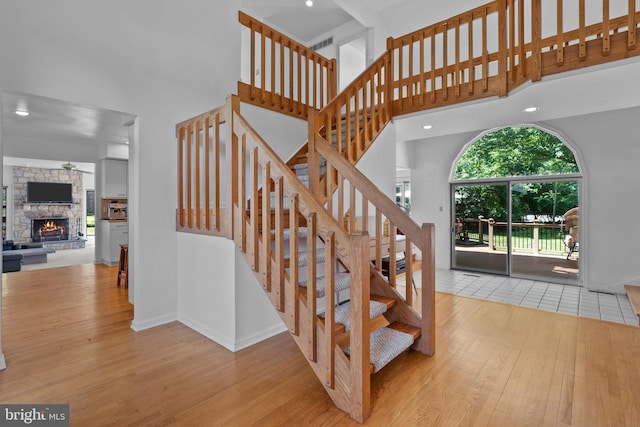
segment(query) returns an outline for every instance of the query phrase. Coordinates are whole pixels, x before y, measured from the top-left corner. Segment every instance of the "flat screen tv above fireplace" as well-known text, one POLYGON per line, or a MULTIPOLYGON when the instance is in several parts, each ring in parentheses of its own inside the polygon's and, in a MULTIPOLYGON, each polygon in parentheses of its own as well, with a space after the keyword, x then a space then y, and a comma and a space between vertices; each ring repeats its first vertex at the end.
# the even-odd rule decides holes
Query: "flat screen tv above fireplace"
POLYGON ((63 203, 68 204, 73 203, 72 190, 72 184, 68 183, 36 182, 27 182, 27 202, 32 203, 63 203))

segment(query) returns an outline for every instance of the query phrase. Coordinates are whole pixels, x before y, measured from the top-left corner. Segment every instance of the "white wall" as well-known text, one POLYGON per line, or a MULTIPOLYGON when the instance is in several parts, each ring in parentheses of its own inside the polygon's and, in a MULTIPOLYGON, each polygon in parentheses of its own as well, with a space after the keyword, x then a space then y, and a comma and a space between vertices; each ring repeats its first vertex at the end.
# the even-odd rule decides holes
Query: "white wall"
MULTIPOLYGON (((640 107, 547 121, 539 124, 544 128, 558 131, 568 144, 577 150, 578 158, 582 160, 583 186, 581 205, 582 226, 581 237, 581 273, 583 284, 586 288, 622 293, 624 284, 640 284, 640 271, 636 265, 637 252, 635 246, 640 236, 634 225, 636 212, 640 212, 640 198, 635 196, 637 184, 640 180, 640 169, 636 164, 640 156, 640 107)), ((452 164, 465 145, 482 132, 468 133, 415 141, 415 167, 412 171, 412 215, 416 222, 434 222, 436 226, 436 264, 438 268, 450 268, 450 204, 449 181, 452 164)))
MULTIPOLYGON (((184 281, 178 276, 175 219, 176 191, 175 124, 224 102, 226 95, 234 92, 239 71, 239 28, 236 8, 231 4, 201 0, 167 2, 114 0, 109 2, 74 0, 49 1, 36 0, 29 2, 2 2, 0 10, 0 87, 5 90, 35 94, 77 103, 133 113, 139 115, 139 139, 132 148, 136 154, 131 169, 135 194, 131 211, 131 270, 136 302, 133 326, 138 330, 178 318, 178 288, 184 281)), ((201 248, 197 245, 188 249, 197 254, 201 248)), ((201 283, 188 284, 198 287, 201 283)))

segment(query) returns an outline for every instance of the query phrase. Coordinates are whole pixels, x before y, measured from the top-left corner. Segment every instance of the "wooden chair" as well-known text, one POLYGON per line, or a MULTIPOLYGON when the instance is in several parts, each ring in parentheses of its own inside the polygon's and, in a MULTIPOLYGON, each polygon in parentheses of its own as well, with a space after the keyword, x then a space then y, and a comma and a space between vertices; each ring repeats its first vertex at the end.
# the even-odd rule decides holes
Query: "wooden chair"
POLYGON ((124 288, 128 290, 128 244, 120 244, 119 266, 117 282, 117 286, 120 287, 122 281, 124 281, 124 288))

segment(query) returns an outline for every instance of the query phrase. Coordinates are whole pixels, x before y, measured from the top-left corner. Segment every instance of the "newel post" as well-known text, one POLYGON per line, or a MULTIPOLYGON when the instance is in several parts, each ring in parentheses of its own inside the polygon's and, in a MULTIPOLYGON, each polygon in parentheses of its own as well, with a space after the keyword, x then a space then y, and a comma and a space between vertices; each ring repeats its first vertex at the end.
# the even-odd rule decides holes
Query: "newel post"
POLYGON ((422 252, 421 281, 422 297, 421 301, 422 307, 422 333, 419 344, 419 351, 427 355, 433 355, 435 352, 436 341, 435 334, 435 271, 435 225, 431 223, 426 223, 421 226, 422 236, 422 252))
POLYGON ((350 315, 351 324, 350 345, 351 403, 351 417, 362 423, 369 417, 371 409, 370 404, 370 334, 369 327, 370 283, 369 236, 367 232, 359 232, 350 235, 350 278, 351 282, 350 289, 351 310, 350 315))

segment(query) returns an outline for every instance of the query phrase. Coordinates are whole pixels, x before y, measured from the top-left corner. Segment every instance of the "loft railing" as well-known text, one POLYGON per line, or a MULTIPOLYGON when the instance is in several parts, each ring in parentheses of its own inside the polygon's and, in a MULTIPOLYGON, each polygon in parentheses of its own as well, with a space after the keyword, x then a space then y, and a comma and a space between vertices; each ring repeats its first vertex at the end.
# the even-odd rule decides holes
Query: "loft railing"
POLYGON ((244 26, 242 39, 246 46, 243 58, 242 80, 238 84, 238 94, 243 101, 297 117, 306 119, 309 109, 319 110, 335 96, 337 84, 335 59, 328 59, 263 23, 240 11, 239 22, 244 26))
POLYGON ((390 38, 387 44, 393 71, 392 88, 393 112, 394 116, 491 96, 503 96, 527 81, 538 81, 544 76, 639 55, 640 51, 637 47, 638 25, 640 18, 639 7, 635 0, 612 2, 605 0, 588 1, 580 0, 569 2, 561 0, 546 2, 544 12, 541 0, 498 0, 395 39, 390 38))
MULTIPOLYGON (((542 0, 497 0, 398 38, 387 40, 386 64, 375 63, 366 73, 376 66, 387 70, 380 75, 387 86, 391 117, 487 97, 502 96, 528 81, 537 81, 545 76, 639 55, 638 42, 640 19, 640 5, 634 0, 577 0, 571 1, 551 0, 543 4, 542 0)), ((250 32, 250 64, 245 82, 239 82, 239 94, 242 100, 306 119, 309 110, 324 108, 335 96, 335 64, 287 38, 273 29, 242 13, 239 20, 250 32)), ((382 90, 381 84, 373 83, 378 97, 382 90)))

